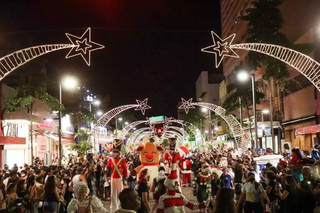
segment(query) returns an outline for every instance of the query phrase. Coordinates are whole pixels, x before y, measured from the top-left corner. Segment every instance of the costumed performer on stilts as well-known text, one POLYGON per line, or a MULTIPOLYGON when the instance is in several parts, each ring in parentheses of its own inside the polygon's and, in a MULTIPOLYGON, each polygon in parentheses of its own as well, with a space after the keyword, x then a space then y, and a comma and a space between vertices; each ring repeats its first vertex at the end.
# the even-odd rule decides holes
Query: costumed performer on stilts
POLYGON ((114 139, 113 144, 113 154, 112 152, 113 157, 109 158, 108 162, 106 167, 107 171, 111 171, 111 203, 110 212, 113 212, 119 209, 120 209, 120 202, 118 198, 119 193, 123 190, 124 178, 128 177, 127 176, 127 168, 126 161, 125 159, 120 157, 120 155, 121 147, 123 143, 123 141, 119 139, 114 139))

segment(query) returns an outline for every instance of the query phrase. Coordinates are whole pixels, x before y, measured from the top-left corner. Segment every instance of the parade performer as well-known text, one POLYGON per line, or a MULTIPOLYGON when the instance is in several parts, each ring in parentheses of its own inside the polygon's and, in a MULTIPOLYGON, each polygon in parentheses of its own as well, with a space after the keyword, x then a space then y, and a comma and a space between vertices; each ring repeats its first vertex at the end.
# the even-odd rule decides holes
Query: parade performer
POLYGON ((107 170, 111 172, 111 209, 110 207, 111 212, 113 212, 120 208, 120 202, 118 198, 119 193, 123 190, 123 178, 127 178, 127 168, 125 159, 120 157, 120 152, 123 141, 119 139, 115 139, 113 142, 113 157, 109 158, 106 168, 107 170))
POLYGON ((147 182, 150 189, 152 185, 152 181, 158 176, 158 170, 160 166, 159 164, 160 156, 160 152, 164 151, 163 147, 160 146, 155 144, 156 142, 153 143, 149 141, 149 135, 148 137, 143 139, 143 144, 142 144, 135 150, 140 153, 139 154, 141 165, 134 169, 137 173, 139 177, 139 173, 142 169, 147 168, 150 173, 150 180, 147 182))
POLYGON ((190 152, 189 151, 186 147, 182 146, 180 147, 179 147, 181 158, 179 165, 181 171, 182 177, 183 187, 186 187, 188 183, 190 188, 191 185, 191 168, 192 164, 188 156, 186 155, 190 152))
POLYGON ((159 202, 157 210, 157 213, 170 213, 175 212, 184 213, 184 207, 186 207, 194 211, 194 210, 201 209, 205 209, 206 207, 206 203, 194 204, 188 201, 184 195, 180 193, 179 192, 179 187, 178 172, 177 170, 180 157, 179 153, 173 153, 171 156, 171 165, 172 163, 171 171, 169 175, 164 182, 165 187, 167 188, 167 192, 159 198, 159 202))
MULTIPOLYGON (((166 164, 170 167, 168 168, 172 168, 172 163, 173 157, 174 155, 177 159, 178 160, 174 163, 177 163, 178 166, 181 159, 182 159, 177 148, 176 149, 177 143, 177 139, 175 138, 170 138, 168 139, 169 143, 169 152, 166 152, 163 159, 166 164)), ((181 188, 180 173, 179 168, 177 168, 178 174, 179 189, 181 193, 181 188)))
MULTIPOLYGON (((198 185, 197 201, 200 203, 205 202, 209 202, 211 199, 211 168, 209 164, 208 163, 204 163, 202 169, 201 173, 200 173, 195 177, 195 181, 198 185)), ((201 209, 200 212, 205 212, 205 208, 203 211, 201 209)))

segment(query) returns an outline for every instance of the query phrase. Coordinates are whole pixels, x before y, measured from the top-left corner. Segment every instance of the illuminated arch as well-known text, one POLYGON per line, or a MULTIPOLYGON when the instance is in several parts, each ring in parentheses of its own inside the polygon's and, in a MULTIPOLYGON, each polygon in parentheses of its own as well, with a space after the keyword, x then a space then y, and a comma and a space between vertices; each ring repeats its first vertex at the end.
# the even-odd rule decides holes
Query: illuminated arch
POLYGON ((252 51, 258 52, 269 56, 277 59, 287 64, 295 69, 303 75, 320 91, 320 63, 316 61, 307 55, 289 48, 283 47, 278 45, 259 43, 248 43, 232 44, 236 34, 231 35, 225 39, 221 39, 218 35, 211 31, 213 41, 213 45, 207 47, 202 49, 201 51, 214 54, 215 56, 215 64, 217 68, 222 61, 224 57, 230 57, 239 58, 239 57, 234 50, 237 49, 252 51))
POLYGON ((135 138, 139 136, 142 132, 146 131, 150 131, 150 127, 146 127, 142 128, 135 130, 129 138, 128 137, 127 144, 135 143, 134 142, 135 138))
POLYGON ((192 103, 192 98, 187 101, 186 100, 182 98, 182 105, 178 107, 180 108, 178 109, 184 109, 187 114, 190 108, 195 108, 195 106, 197 106, 205 108, 212 111, 218 115, 223 118, 228 125, 234 137, 237 144, 241 146, 242 150, 246 150, 246 148, 247 144, 242 143, 242 136, 244 132, 242 127, 239 121, 231 114, 226 114, 226 110, 223 108, 214 104, 202 102, 196 102, 192 103))
POLYGON ((97 124, 99 126, 106 126, 110 121, 113 118, 117 115, 126 110, 133 108, 137 111, 137 110, 141 110, 141 111, 144 116, 146 108, 147 109, 151 109, 152 108, 148 105, 147 104, 148 98, 147 98, 142 101, 138 100, 136 100, 137 104, 133 104, 125 105, 114 108, 107 112, 98 119, 97 124))
POLYGON ((40 45, 23 49, 17 51, 7 55, 0 58, 0 81, 13 71, 22 66, 28 62, 41 56, 52 52, 64 49, 71 49, 65 58, 70 58, 79 55, 84 59, 88 66, 90 66, 91 56, 91 52, 99 49, 103 49, 105 47, 102 45, 91 41, 91 28, 88 28, 82 36, 78 37, 67 33, 66 35, 72 44, 56 44, 40 45), (86 45, 79 45, 84 43, 86 45))
POLYGON ((140 120, 138 121, 137 121, 130 123, 127 125, 122 129, 120 135, 119 133, 119 138, 121 139, 125 137, 131 129, 132 129, 139 125, 144 123, 147 124, 148 122, 148 120, 140 120))

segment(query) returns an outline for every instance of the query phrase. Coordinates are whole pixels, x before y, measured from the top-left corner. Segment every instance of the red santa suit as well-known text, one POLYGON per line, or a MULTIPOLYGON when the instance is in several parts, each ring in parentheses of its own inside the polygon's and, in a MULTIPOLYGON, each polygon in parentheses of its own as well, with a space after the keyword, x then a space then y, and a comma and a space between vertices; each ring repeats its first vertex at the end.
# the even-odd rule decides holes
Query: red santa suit
POLYGON ((188 183, 190 187, 191 185, 191 161, 188 159, 181 159, 180 163, 179 164, 180 169, 182 176, 183 181, 181 182, 183 182, 183 186, 186 186, 188 183))
POLYGON ((176 192, 179 190, 178 171, 177 172, 178 166, 178 162, 180 161, 176 160, 180 157, 179 153, 178 153, 173 156, 172 161, 172 165, 171 172, 164 182, 165 187, 167 188, 167 193, 159 197, 159 202, 157 210, 157 213, 184 213, 184 207, 186 207, 192 210, 202 209, 206 208, 206 207, 205 203, 198 204, 194 204, 188 201, 183 194, 176 192))
MULTIPOLYGON (((126 178, 128 173, 127 172, 127 167, 125 159, 120 157, 117 158, 111 157, 108 161, 106 168, 106 169, 111 171, 111 209, 110 207, 111 212, 113 212, 121 208, 120 202, 118 198, 119 193, 123 190, 123 178, 126 178)), ((119 140, 115 139, 113 152, 114 151, 116 151, 120 152, 122 143, 122 140, 119 140)))

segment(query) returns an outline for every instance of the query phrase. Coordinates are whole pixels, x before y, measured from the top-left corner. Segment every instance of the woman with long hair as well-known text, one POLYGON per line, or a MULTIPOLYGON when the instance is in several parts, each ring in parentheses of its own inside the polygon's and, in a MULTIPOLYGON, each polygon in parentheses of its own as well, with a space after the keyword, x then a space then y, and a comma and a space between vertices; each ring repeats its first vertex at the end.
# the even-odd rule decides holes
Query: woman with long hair
POLYGON ((271 171, 267 171, 266 174, 266 185, 267 183, 266 192, 267 193, 270 203, 270 205, 271 213, 275 213, 277 208, 276 209, 277 195, 278 189, 278 185, 276 181, 276 177, 275 173, 271 171))
POLYGON ((59 201, 63 201, 63 199, 59 194, 56 185, 56 181, 54 176, 49 176, 46 183, 45 184, 45 188, 44 199, 43 208, 45 213, 56 213, 58 210, 58 203, 59 201))
POLYGON ((16 201, 18 197, 16 193, 16 184, 14 183, 10 183, 7 189, 7 194, 8 198, 7 203, 8 212, 13 213, 14 213, 18 212, 17 205, 16 206, 16 201))
POLYGON ((215 201, 213 213, 234 213, 236 212, 234 199, 235 200, 234 196, 235 194, 233 189, 223 187, 219 190, 215 201))
POLYGON ((95 212, 104 213, 109 212, 104 207, 101 201, 95 196, 89 196, 90 191, 86 183, 84 182, 78 182, 74 187, 74 195, 76 197, 72 199, 67 208, 67 212, 69 213, 82 212, 90 213, 95 212))
POLYGON ((303 180, 302 172, 301 171, 303 166, 304 165, 298 162, 302 160, 302 156, 299 148, 293 148, 292 151, 292 156, 289 163, 290 163, 291 166, 292 176, 295 178, 296 182, 299 182, 303 180))
POLYGON ((296 186, 296 182, 293 176, 289 175, 287 175, 285 181, 285 185, 282 190, 281 190, 280 186, 278 189, 278 193, 281 200, 284 200, 284 212, 287 213, 298 213, 300 212, 299 205, 299 194, 298 190, 296 186))

